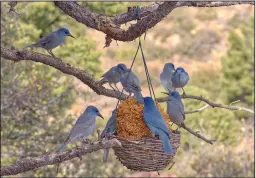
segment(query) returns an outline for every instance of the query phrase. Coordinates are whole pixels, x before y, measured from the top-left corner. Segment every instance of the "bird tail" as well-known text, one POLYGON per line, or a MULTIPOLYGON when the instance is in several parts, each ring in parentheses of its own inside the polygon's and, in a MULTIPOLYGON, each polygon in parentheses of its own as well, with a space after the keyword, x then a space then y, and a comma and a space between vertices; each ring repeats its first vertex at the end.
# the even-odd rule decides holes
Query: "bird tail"
POLYGON ((59 148, 58 148, 56 152, 60 152, 66 145, 68 143, 65 142, 63 143, 62 144, 59 148))
POLYGON ((27 46, 22 49, 25 49, 31 47, 39 47, 39 44, 35 43, 36 44, 32 44, 27 46))
POLYGON ((158 131, 160 132, 159 135, 161 139, 163 147, 165 152, 172 153, 173 151, 169 138, 167 134, 162 131, 158 131))
POLYGON ((142 95, 140 91, 134 91, 134 96, 135 94, 136 99, 140 104, 144 104, 143 96, 142 95))
POLYGON ((108 161, 109 149, 108 147, 108 149, 104 149, 103 162, 107 162, 108 161))
MULTIPOLYGON (((105 78, 102 78, 99 82, 100 85, 102 85, 108 82, 107 81, 105 78)), ((103 77, 102 75, 101 77, 103 77)))

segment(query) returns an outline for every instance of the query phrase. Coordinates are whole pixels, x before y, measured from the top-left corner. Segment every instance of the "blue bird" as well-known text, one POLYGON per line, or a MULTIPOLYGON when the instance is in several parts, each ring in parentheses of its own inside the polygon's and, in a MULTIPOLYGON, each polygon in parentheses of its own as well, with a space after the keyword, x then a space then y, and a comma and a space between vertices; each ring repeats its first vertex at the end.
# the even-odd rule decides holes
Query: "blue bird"
POLYGON ((184 124, 185 116, 184 106, 181 100, 181 98, 180 94, 176 91, 169 93, 170 97, 170 101, 167 101, 167 112, 169 116, 171 119, 171 121, 178 125, 177 129, 183 125, 184 124))
POLYGON ((164 119, 164 118, 156 106, 152 98, 150 97, 145 97, 144 100, 144 108, 143 112, 144 120, 147 126, 148 126, 152 133, 153 137, 157 136, 156 135, 160 136, 161 141, 165 152, 169 152, 169 153, 173 152, 173 150, 170 141, 170 133, 168 129, 167 125, 164 119))
MULTIPOLYGON (((112 115, 109 119, 102 133, 101 134, 101 138, 105 137, 109 134, 111 134, 111 135, 115 133, 116 129, 116 109, 112 111, 112 115)), ((107 162, 108 158, 109 151, 109 147, 108 149, 104 149, 104 151, 103 162, 107 162)))
POLYGON ((125 73, 122 75, 120 80, 123 87, 125 91, 129 93, 129 97, 130 97, 132 92, 136 98, 136 99, 139 103, 143 104, 143 97, 141 93, 141 89, 140 82, 139 78, 135 75, 132 71, 128 70, 127 69, 126 73, 125 73), (130 71, 130 75, 129 72, 130 71), (129 75, 129 77, 127 76, 129 75))
POLYGON ((162 73, 160 75, 160 79, 161 83, 166 91, 171 92, 169 91, 173 91, 172 81, 173 73, 175 72, 175 68, 173 64, 171 63, 166 63, 164 66, 162 73))
POLYGON ((71 35, 68 29, 64 28, 60 28, 59 30, 55 31, 40 39, 37 43, 29 45, 24 48, 33 47, 40 47, 46 49, 51 56, 55 57, 55 56, 52 51, 53 49, 57 47, 63 43, 66 36, 69 36, 73 38, 75 37, 71 35))
POLYGON ((78 118, 70 133, 66 139, 62 144, 57 151, 58 152, 62 150, 66 145, 69 142, 73 140, 81 140, 85 141, 84 138, 84 137, 88 137, 93 131, 95 127, 96 123, 96 117, 98 116, 104 119, 102 115, 100 113, 98 109, 94 106, 88 106, 85 110, 83 114, 78 118))
POLYGON ((121 81, 120 80, 121 76, 128 70, 125 64, 123 64, 121 63, 116 66, 115 66, 110 69, 100 77, 104 77, 98 82, 103 84, 105 83, 109 83, 109 86, 114 90, 115 90, 113 86, 111 85, 114 84, 114 85, 119 92, 118 86, 117 88, 116 84, 121 81))
POLYGON ((182 94, 185 94, 185 92, 183 88, 188 82, 189 80, 190 79, 188 73, 182 68, 180 67, 176 69, 172 77, 172 84, 174 88, 182 88, 182 89, 184 93, 182 94))

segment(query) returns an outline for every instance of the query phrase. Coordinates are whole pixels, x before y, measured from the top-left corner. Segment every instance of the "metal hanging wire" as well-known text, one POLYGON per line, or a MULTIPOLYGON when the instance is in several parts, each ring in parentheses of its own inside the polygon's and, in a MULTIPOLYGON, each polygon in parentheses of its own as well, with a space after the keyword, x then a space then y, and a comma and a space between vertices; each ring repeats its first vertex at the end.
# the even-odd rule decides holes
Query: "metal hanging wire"
POLYGON ((152 97, 152 95, 153 92, 154 101, 156 99, 152 83, 149 73, 147 66, 145 57, 143 51, 141 41, 139 37, 139 44, 141 51, 143 61, 146 74, 147 78, 147 80, 148 84, 151 97, 152 97), (151 89, 152 91, 152 92, 151 94, 151 89))
MULTIPOLYGON (((136 52, 131 65, 129 71, 129 72, 127 76, 125 81, 127 81, 127 80, 129 76, 135 61, 137 55, 140 47, 140 45, 138 45, 136 52)), ((117 109, 117 107, 119 103, 124 90, 124 88, 123 88, 119 96, 117 104, 115 109, 117 109)))
MULTIPOLYGON (((141 41, 139 37, 139 43, 134 57, 132 63, 130 67, 129 72, 127 76, 125 81, 127 81, 133 66, 137 56, 139 49, 141 50, 142 57, 145 71, 147 79, 150 95, 151 97, 154 97, 154 101, 156 99, 152 83, 149 73, 148 68, 147 66, 145 57, 143 51, 141 41), (152 95, 153 92, 153 96, 152 95)), ((119 96, 117 104, 115 108, 116 110, 121 99, 122 93, 123 95, 124 88, 123 88, 119 96)))

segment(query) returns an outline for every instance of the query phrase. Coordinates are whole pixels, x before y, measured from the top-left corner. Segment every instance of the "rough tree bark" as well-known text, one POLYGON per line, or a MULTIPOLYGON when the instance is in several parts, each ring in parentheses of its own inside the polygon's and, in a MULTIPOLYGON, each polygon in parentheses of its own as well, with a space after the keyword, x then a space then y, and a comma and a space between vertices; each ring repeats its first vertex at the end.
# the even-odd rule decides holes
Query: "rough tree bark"
POLYGON ((112 39, 120 41, 132 41, 139 37, 149 29, 153 27, 176 8, 185 6, 192 7, 214 7, 229 6, 239 4, 250 4, 254 5, 254 1, 248 1, 226 2, 218 2, 210 1, 206 2, 176 1, 168 1, 161 3, 154 3, 148 6, 140 7, 140 16, 141 20, 138 20, 137 23, 132 25, 126 30, 121 29, 121 25, 130 21, 137 20, 136 9, 135 7, 129 8, 127 12, 113 16, 104 15, 91 12, 88 7, 84 7, 75 2, 64 2, 56 1, 55 5, 59 8, 65 13, 79 22, 85 24, 86 26, 102 32, 107 35, 106 39, 106 46, 110 45, 112 39))
POLYGON ((76 147, 71 150, 69 150, 57 153, 55 152, 51 153, 47 153, 41 156, 35 157, 28 157, 20 160, 13 164, 9 166, 1 166, 1 176, 14 175, 36 169, 47 165, 51 165, 58 164, 77 157, 81 159, 82 159, 81 156, 89 153, 97 151, 101 149, 114 147, 118 147, 122 146, 120 142, 116 139, 115 138, 110 140, 105 140, 105 139, 99 142, 95 142, 92 144, 84 145, 84 147, 76 147))

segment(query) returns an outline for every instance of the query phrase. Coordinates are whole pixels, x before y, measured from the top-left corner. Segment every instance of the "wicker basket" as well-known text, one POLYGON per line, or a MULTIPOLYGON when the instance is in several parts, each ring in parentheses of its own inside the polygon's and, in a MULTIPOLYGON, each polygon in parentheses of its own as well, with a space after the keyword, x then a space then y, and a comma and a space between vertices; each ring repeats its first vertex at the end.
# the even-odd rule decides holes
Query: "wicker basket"
POLYGON ((157 138, 151 137, 144 137, 140 139, 136 139, 132 140, 133 139, 127 139, 116 136, 112 136, 118 139, 121 143, 123 147, 113 147, 114 152, 117 157, 121 163, 129 169, 137 171, 155 171, 162 170, 168 166, 172 161, 180 144, 180 132, 178 131, 176 132, 172 132, 170 141, 174 151, 173 153, 165 153, 162 146, 161 140, 157 138))

